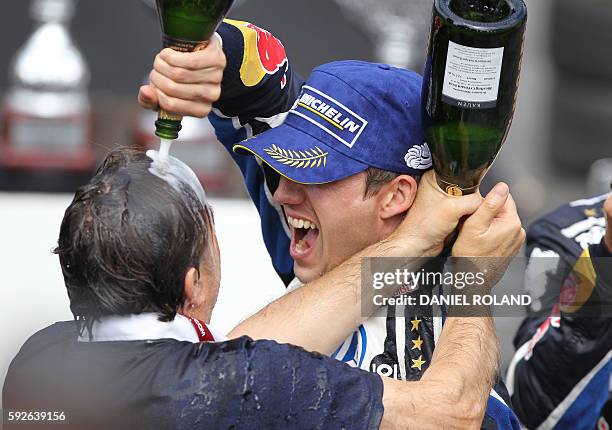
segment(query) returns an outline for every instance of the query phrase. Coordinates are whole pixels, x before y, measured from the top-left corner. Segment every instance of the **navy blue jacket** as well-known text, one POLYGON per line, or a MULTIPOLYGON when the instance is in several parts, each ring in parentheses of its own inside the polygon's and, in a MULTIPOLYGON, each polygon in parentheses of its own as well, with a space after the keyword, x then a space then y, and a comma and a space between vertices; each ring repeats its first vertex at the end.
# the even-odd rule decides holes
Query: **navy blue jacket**
MULTIPOLYGON (((79 342, 75 321, 57 323, 37 333, 26 342, 11 364, 3 388, 3 411, 63 411, 68 419, 65 425, 36 423, 32 428, 115 429, 285 429, 374 429, 379 427, 382 416, 382 381, 378 375, 351 368, 331 358, 307 352, 300 348, 268 341, 253 341, 246 337, 219 343, 192 343, 167 339, 144 341, 79 342)), ((13 426, 17 429, 29 428, 22 425, 13 426)))
POLYGON ((612 373, 612 256, 602 241, 606 228, 603 204, 607 196, 575 201, 556 210, 537 221, 527 231, 527 254, 530 258, 526 287, 531 293, 535 313, 523 321, 513 341, 517 350, 510 366, 507 379, 514 407, 522 423, 528 428, 587 429, 608 428, 606 423, 600 422, 602 409, 609 397, 610 380, 612 373))

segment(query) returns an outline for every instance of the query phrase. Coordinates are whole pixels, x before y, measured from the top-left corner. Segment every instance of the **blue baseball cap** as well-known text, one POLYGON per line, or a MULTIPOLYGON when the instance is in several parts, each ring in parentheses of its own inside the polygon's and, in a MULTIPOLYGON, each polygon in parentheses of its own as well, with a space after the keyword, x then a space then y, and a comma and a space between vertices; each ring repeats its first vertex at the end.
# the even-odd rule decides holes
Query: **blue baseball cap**
POLYGON ((419 175, 433 167, 430 151, 425 141, 421 120, 421 99, 422 77, 416 73, 384 64, 377 64, 358 61, 341 61, 323 65, 315 69, 304 86, 298 98, 282 124, 255 137, 233 146, 233 150, 240 154, 253 154, 283 176, 295 182, 305 184, 321 184, 336 181, 366 170, 371 167, 403 174, 419 175))

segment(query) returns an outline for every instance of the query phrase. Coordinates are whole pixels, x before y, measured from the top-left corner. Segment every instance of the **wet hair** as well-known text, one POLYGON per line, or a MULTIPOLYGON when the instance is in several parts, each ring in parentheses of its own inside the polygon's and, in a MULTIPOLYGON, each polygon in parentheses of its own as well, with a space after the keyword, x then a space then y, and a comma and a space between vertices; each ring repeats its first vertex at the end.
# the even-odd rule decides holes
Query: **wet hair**
MULTIPOLYGON (((366 175, 366 186, 364 196, 364 200, 372 197, 376 195, 385 184, 390 182, 403 174, 399 173, 383 170, 376 168, 370 167, 365 171, 366 175)), ((418 185, 421 178, 421 175, 410 175, 415 179, 418 185)))
POLYGON ((109 154, 90 181, 78 189, 72 202, 66 211, 61 226, 58 245, 54 252, 58 254, 70 302, 70 306, 81 333, 86 329, 91 334, 91 325, 103 316, 138 314, 145 312, 158 312, 161 321, 171 321, 184 303, 184 277, 190 267, 199 268, 208 240, 208 225, 205 219, 205 209, 193 190, 186 183, 177 188, 149 172, 152 160, 139 150, 119 149, 109 154))

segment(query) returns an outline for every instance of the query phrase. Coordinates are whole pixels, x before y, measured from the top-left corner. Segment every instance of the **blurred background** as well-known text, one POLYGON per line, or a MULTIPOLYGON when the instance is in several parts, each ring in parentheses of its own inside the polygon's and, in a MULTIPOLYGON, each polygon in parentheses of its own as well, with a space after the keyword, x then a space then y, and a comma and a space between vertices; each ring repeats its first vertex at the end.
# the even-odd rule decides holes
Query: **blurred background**
MULTIPOLYGON (((51 254, 63 213, 75 189, 90 177, 97 163, 115 145, 157 146, 153 133, 155 114, 139 109, 136 99, 138 88, 148 75, 155 55, 162 47, 156 14, 147 0, 66 1, 62 0, 24 0, 11 3, 0 16, 0 242, 0 383, 10 361, 28 335, 57 320, 71 319, 57 258, 51 254)), ((612 3, 605 0, 527 0, 529 20, 521 85, 514 121, 508 140, 485 182, 484 189, 500 179, 510 184, 525 224, 566 201, 607 192, 612 178, 612 69, 612 3)), ((352 59, 387 62, 422 72, 432 0, 311 0, 307 2, 280 0, 246 0, 237 2, 229 17, 250 21, 271 31, 284 43, 293 67, 305 77, 314 66, 333 60, 352 59)), ((188 162, 214 197, 223 259, 223 286, 214 322, 225 330, 283 292, 282 286, 272 272, 261 239, 257 214, 247 199, 239 173, 214 136, 208 121, 185 119, 181 145, 174 145, 172 154, 188 162)), ((506 364, 512 353, 511 341, 518 319, 502 318, 498 320, 506 364)))

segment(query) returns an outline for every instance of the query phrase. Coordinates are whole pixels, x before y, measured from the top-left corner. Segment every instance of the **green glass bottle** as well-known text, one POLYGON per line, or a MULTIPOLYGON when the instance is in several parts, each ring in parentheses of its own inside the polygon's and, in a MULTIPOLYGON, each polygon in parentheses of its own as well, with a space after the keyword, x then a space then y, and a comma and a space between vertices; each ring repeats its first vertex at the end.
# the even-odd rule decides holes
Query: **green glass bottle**
MULTIPOLYGON (((207 42, 212 36, 232 5, 233 0, 156 0, 158 13, 160 20, 164 47, 183 52, 191 52, 201 49, 206 46, 207 42)), ((160 109, 156 127, 156 135, 162 139, 171 140, 177 139, 181 126, 182 117, 160 109)))
POLYGON ((507 136, 513 116, 519 83, 527 16, 527 9, 523 0, 434 0, 433 18, 423 85, 423 121, 426 139, 431 151, 438 185, 450 195, 463 195, 475 192, 498 154, 507 136))

